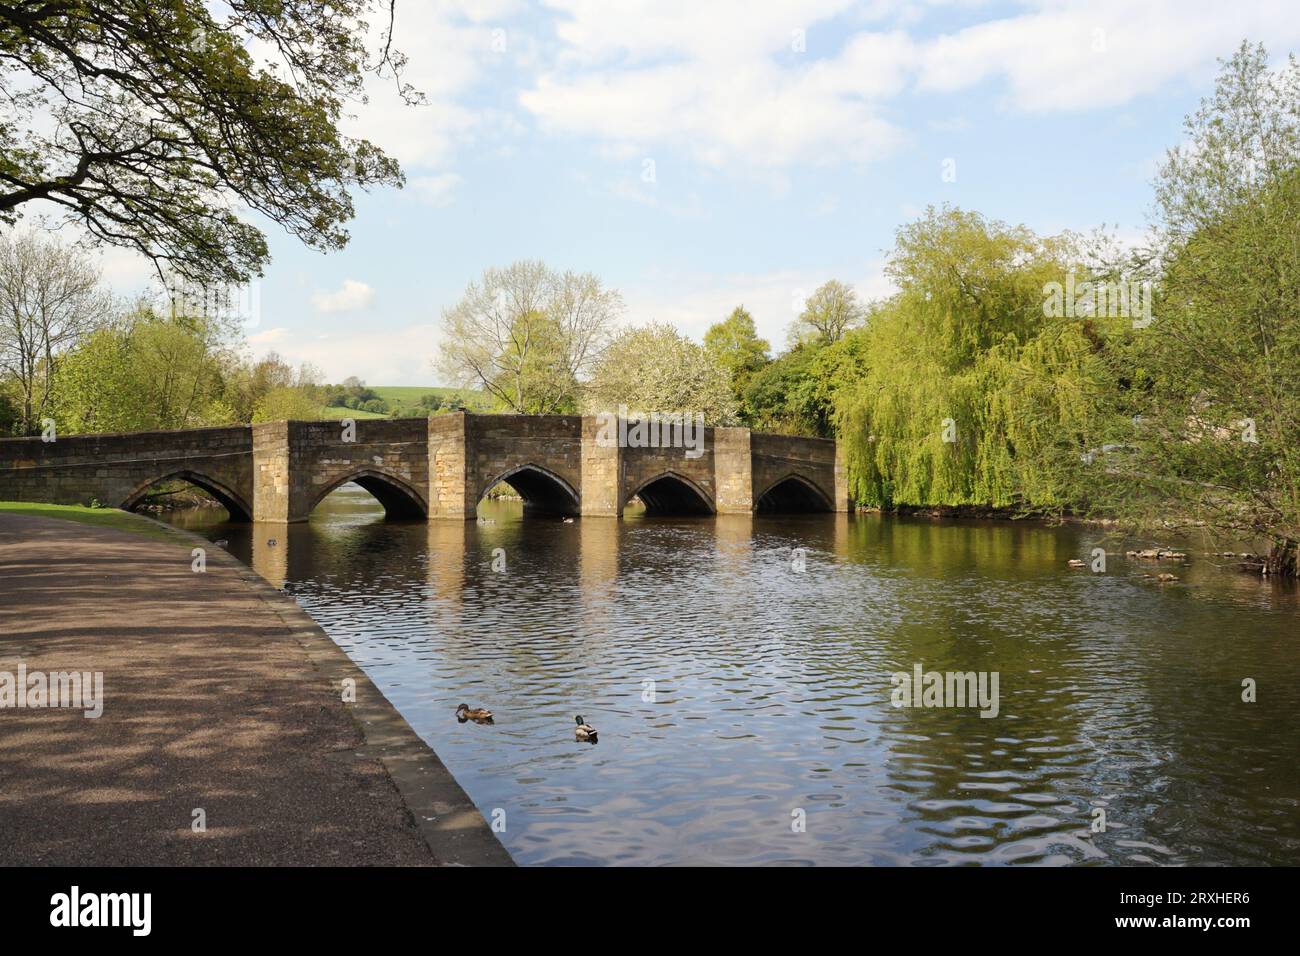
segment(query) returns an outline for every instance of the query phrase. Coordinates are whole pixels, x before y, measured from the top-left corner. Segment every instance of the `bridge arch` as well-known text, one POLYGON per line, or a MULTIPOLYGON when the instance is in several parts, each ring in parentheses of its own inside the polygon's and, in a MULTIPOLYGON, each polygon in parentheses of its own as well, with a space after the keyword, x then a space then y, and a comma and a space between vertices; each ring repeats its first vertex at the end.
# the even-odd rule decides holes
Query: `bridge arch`
POLYGON ((132 511, 142 502, 150 488, 167 481, 182 480, 199 488, 214 498, 228 511, 231 522, 248 522, 252 520, 253 508, 241 495, 222 482, 207 475, 188 469, 181 469, 167 473, 137 484, 119 505, 122 510, 132 511))
POLYGON ((755 512, 766 514, 824 512, 835 511, 832 498, 813 481, 802 475, 792 472, 773 482, 760 494, 755 497, 755 512))
POLYGON ((694 480, 680 473, 670 470, 658 474, 641 483, 627 498, 639 497, 646 507, 646 515, 710 515, 716 513, 716 507, 712 496, 694 480))
POLYGON ((560 515, 577 515, 581 512, 580 496, 570 483, 553 471, 531 461, 511 468, 491 479, 480 489, 475 503, 481 500, 497 484, 505 482, 515 489, 523 500, 525 514, 560 515))
POLYGON ((428 517, 427 505, 419 492, 402 478, 386 471, 373 468, 365 468, 352 471, 332 481, 313 497, 307 511, 308 515, 326 497, 339 487, 350 482, 358 484, 373 496, 383 506, 387 519, 410 520, 428 517))

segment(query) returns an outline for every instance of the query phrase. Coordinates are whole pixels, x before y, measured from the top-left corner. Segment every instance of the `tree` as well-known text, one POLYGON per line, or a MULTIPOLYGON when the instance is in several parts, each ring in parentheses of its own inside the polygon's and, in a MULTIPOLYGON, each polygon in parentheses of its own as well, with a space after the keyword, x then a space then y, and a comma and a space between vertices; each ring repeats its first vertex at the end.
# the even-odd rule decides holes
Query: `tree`
POLYGON ((503 269, 488 268, 479 282, 471 282, 459 304, 443 312, 443 334, 437 368, 457 385, 483 388, 505 409, 517 413, 545 414, 571 411, 577 407, 579 383, 602 353, 622 312, 622 299, 617 291, 605 289, 593 274, 556 273, 540 261, 519 261, 503 269))
MULTIPOLYGON (((231 406, 234 420, 241 422, 253 422, 259 407, 263 405, 267 395, 278 390, 292 390, 298 381, 298 371, 274 351, 269 351, 261 359, 251 363, 243 356, 233 353, 224 354, 220 397, 231 406)), ((291 417, 302 418, 314 418, 319 417, 315 412, 306 415, 300 414, 291 417)))
POLYGON ((0 379, 0 435, 15 433, 19 427, 19 412, 17 402, 15 402, 10 383, 0 379))
POLYGON ((812 341, 817 344, 828 345, 838 341, 847 330, 860 324, 865 316, 865 310, 857 301, 855 291, 837 280, 830 280, 818 288, 805 300, 805 307, 791 330, 792 343, 812 341))
POLYGON ((298 420, 307 421, 320 420, 323 416, 320 390, 317 384, 320 374, 305 364, 297 372, 289 384, 277 386, 267 391, 257 402, 250 420, 255 423, 285 420, 298 420))
POLYGON ((756 372, 749 380, 742 398, 742 413, 748 425, 759 431, 816 436, 820 433, 817 422, 810 419, 805 413, 800 396, 810 379, 815 360, 821 349, 817 344, 810 342, 794 347, 756 372))
POLYGON ((1294 312, 1300 297, 1300 64, 1293 55, 1279 71, 1270 70, 1264 48, 1244 45, 1223 65, 1214 92, 1185 123, 1186 144, 1170 151, 1156 184, 1162 291, 1151 325, 1129 331, 1104 352, 1106 375, 1095 392, 1102 414, 1089 440, 1103 450, 1079 478, 1094 489, 1095 506, 1149 529, 1157 515, 1161 529, 1200 529, 1221 542, 1262 539, 1271 543, 1264 571, 1295 576, 1300 524, 1300 327, 1294 312))
POLYGON ((446 394, 432 393, 421 395, 418 404, 418 409, 429 415, 434 415, 452 412, 463 412, 469 410, 469 402, 459 393, 446 394))
POLYGON ((72 433, 174 429, 228 423, 238 418, 232 404, 223 397, 223 367, 227 360, 220 327, 208 321, 186 318, 177 319, 161 318, 147 308, 139 307, 112 326, 96 330, 60 364, 55 381, 55 419, 61 432, 72 433))
POLYGON ((391 49, 392 0, 302 0, 291 2, 166 0, 9 0, 0 9, 0 220, 13 223, 25 206, 38 200, 52 204, 102 242, 133 248, 192 281, 236 283, 260 273, 269 256, 264 235, 239 211, 241 205, 280 225, 311 247, 327 250, 343 247, 348 237, 344 225, 353 215, 349 186, 401 185, 397 163, 371 143, 342 135, 337 128, 346 105, 361 101, 366 74, 398 76, 404 60, 391 49), (367 19, 373 12, 390 19, 378 52, 368 49, 367 19), (268 63, 256 60, 253 50, 263 51, 268 63))
POLYGON ((597 362, 587 389, 586 407, 589 413, 617 413, 623 404, 633 416, 656 413, 702 413, 707 424, 725 426, 737 423, 737 411, 728 371, 714 359, 706 349, 692 342, 667 323, 652 323, 622 332, 597 362))
POLYGON ((727 319, 710 327, 704 337, 704 346, 713 358, 730 373, 734 397, 740 400, 753 375, 770 361, 769 355, 770 347, 767 341, 759 337, 752 317, 742 305, 736 308, 727 319))
POLYGON ((1036 468, 1048 453, 1070 448, 1075 462, 1087 446, 1081 434, 1087 420, 1078 413, 1091 367, 1091 345, 1084 323, 1050 321, 1043 312, 1044 288, 1075 270, 1078 254, 1074 237, 1041 238, 1023 227, 1013 227, 947 206, 901 228, 887 270, 900 291, 876 309, 863 333, 865 361, 859 383, 836 393, 839 438, 845 449, 852 491, 859 502, 876 506, 958 506, 1060 508, 1066 503, 1065 489, 1045 480, 1036 468))
POLYGON ((859 327, 850 330, 832 345, 814 350, 807 368, 807 375, 792 388, 787 396, 788 408, 796 414, 803 430, 818 437, 835 437, 837 399, 841 393, 854 389, 869 373, 869 354, 870 340, 867 329, 859 327))
POLYGON ((101 284, 99 271, 85 260, 84 253, 33 232, 15 231, 0 237, 0 374, 13 381, 17 395, 14 430, 23 435, 37 434, 52 402, 51 384, 59 358, 96 327, 107 323, 111 316, 111 298, 101 284))

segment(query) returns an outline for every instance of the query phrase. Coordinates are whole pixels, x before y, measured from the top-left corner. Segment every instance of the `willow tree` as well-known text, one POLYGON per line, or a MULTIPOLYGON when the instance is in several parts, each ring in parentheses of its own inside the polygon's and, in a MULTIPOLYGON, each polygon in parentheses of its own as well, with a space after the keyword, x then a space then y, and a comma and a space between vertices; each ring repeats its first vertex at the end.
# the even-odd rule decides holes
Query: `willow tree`
POLYGON ((1151 325, 1136 329, 1105 352, 1108 380, 1098 395, 1115 413, 1096 420, 1106 426, 1092 440, 1109 451, 1097 457, 1085 479, 1101 507, 1146 528, 1206 530, 1217 541, 1267 540, 1271 545, 1265 571, 1295 576, 1300 524, 1300 324, 1295 316, 1300 289, 1300 67, 1292 56, 1280 70, 1270 70, 1264 48, 1244 45, 1223 66, 1214 92, 1186 122, 1186 144, 1170 151, 1156 183, 1163 293, 1151 325))
POLYGON ((874 311, 865 334, 866 369, 856 387, 841 389, 837 396, 839 436, 845 447, 853 494, 863 504, 888 508, 902 506, 1060 506, 1063 490, 1034 470, 1042 444, 1082 442, 1067 435, 1072 410, 1061 406, 1044 424, 1041 397, 1060 393, 1061 382, 1083 377, 1090 353, 1082 328, 1059 325, 1044 316, 1044 289, 1076 269, 1077 252, 1074 237, 1040 238, 1027 229, 987 220, 975 213, 946 207, 928 210, 921 219, 900 229, 886 270, 900 291, 874 311))

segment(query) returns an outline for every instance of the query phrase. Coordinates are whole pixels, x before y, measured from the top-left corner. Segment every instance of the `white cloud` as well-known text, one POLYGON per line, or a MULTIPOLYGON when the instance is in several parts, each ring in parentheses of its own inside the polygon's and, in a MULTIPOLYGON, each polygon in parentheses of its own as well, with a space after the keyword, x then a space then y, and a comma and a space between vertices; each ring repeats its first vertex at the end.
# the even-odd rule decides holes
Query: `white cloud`
MULTIPOLYGON (((394 46, 408 58, 402 79, 426 96, 424 105, 412 106, 405 104, 392 80, 372 79, 368 84, 369 102, 355 110, 357 114, 346 125, 347 133, 370 139, 404 165, 429 166, 446 161, 454 143, 468 134, 478 123, 475 113, 456 101, 479 80, 481 53, 487 48, 489 31, 480 26, 465 23, 460 5, 436 0, 409 0, 395 6, 394 46)), ((371 31, 371 44, 378 49, 387 19, 375 16, 371 31)))
POLYGON ((374 290, 367 284, 357 280, 345 279, 340 289, 330 293, 317 292, 312 295, 312 303, 318 312, 327 313, 354 312, 367 308, 374 300, 374 290))
MULTIPOLYGON (((652 321, 670 322, 685 334, 700 342, 710 326, 726 318, 735 307, 743 304, 753 317, 758 332, 778 353, 786 346, 788 328, 802 309, 804 298, 835 275, 828 272, 784 270, 760 274, 713 274, 707 273, 656 275, 643 285, 625 290, 628 324, 637 325, 652 321)), ((856 276, 841 274, 840 278, 854 288, 863 303, 889 295, 894 289, 883 273, 883 261, 873 261, 863 265, 856 276)))
MULTIPOLYGON (((1203 83, 1242 38, 1262 39, 1278 51, 1300 41, 1300 23, 1291 0, 1156 0, 1136 6, 1127 0, 1028 0, 1025 10, 943 34, 922 36, 921 28, 939 21, 935 11, 886 2, 855 4, 845 0, 811 0, 795 10, 776 0, 635 0, 615 6, 600 0, 549 0, 559 16, 555 30, 560 48, 518 101, 549 132, 592 138, 626 159, 678 147, 709 166, 774 168, 788 165, 867 162, 891 153, 908 135, 888 109, 904 90, 950 94, 990 80, 1002 84, 1004 105, 1023 111, 1085 110, 1119 105, 1178 81, 1203 83), (792 30, 805 30, 807 52, 791 52, 792 30), (859 30, 862 25, 888 18, 893 28, 859 30)), ((955 130, 968 120, 952 115, 940 124, 955 130)))
POLYGON ((899 32, 857 34, 835 55, 818 57, 814 25, 851 7, 847 0, 812 0, 793 15, 787 4, 733 0, 704 4, 687 0, 641 0, 614 8, 591 0, 552 0, 565 15, 556 28, 562 47, 551 68, 520 94, 520 103, 549 131, 577 135, 594 134, 626 155, 650 155, 663 146, 681 147, 707 165, 783 166, 796 162, 868 161, 886 155, 902 141, 901 131, 879 115, 878 103, 901 90, 913 56, 911 39, 899 32), (809 52, 792 52, 792 30, 805 30, 809 52))
POLYGON ((118 295, 131 296, 157 287, 157 273, 155 265, 151 260, 132 249, 121 247, 103 245, 98 248, 99 264, 103 278, 118 295))
POLYGON ((386 329, 381 332, 352 331, 314 335, 304 333, 263 339, 263 334, 247 339, 251 344, 264 346, 273 343, 277 351, 291 364, 309 363, 321 369, 327 381, 338 382, 353 374, 372 385, 437 385, 431 362, 436 350, 438 331, 433 324, 417 324, 397 329, 386 329))
POLYGON ((408 185, 418 198, 434 206, 441 207, 449 205, 454 199, 454 193, 462 181, 461 177, 453 172, 440 174, 414 177, 408 180, 408 185))
MULTIPOLYGON (((459 177, 445 170, 454 162, 458 149, 479 139, 510 141, 522 132, 517 120, 502 110, 467 104, 478 86, 498 80, 503 69, 527 61, 537 54, 528 37, 507 30, 505 51, 494 49, 494 30, 501 30, 521 5, 517 0, 404 0, 395 7, 394 45, 407 59, 401 80, 423 95, 424 102, 411 106, 400 95, 394 80, 371 78, 367 84, 368 102, 357 106, 342 126, 347 134, 369 140, 396 159, 412 177, 410 182, 423 199, 430 199, 429 188, 435 192, 439 206, 459 177)), ((387 20, 377 15, 371 25, 371 44, 378 49, 387 20)))
POLYGON ((1081 110, 1119 105, 1178 80, 1202 79, 1214 71, 1216 58, 1226 56, 1244 39, 1267 42, 1276 52, 1300 40, 1300 21, 1291 0, 1241 0, 1230 4, 1217 0, 1150 0, 1139 5, 1122 0, 1038 0, 1031 12, 977 24, 938 38, 921 48, 918 85, 925 91, 949 92, 967 88, 993 76, 1006 81, 1009 106, 1026 111, 1081 110))
POLYGON ((277 342, 283 341, 289 333, 289 329, 282 327, 275 327, 257 333, 246 335, 246 341, 251 345, 260 346, 271 345, 277 342))

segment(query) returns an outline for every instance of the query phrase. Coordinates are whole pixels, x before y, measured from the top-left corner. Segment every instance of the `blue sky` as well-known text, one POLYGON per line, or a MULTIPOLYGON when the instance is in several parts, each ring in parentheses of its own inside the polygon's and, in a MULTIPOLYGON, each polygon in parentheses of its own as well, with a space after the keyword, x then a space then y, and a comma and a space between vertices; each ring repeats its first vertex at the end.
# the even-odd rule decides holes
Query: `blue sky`
MULTIPOLYGON (((1291 2, 1033 2, 790 2, 558 0, 541 4, 398 0, 397 42, 410 58, 408 79, 427 94, 428 106, 406 108, 381 84, 350 125, 402 161, 409 187, 359 196, 348 248, 326 256, 303 248, 269 225, 273 261, 259 287, 257 325, 247 331, 254 355, 274 349, 292 361, 311 361, 332 381, 354 373, 372 384, 441 385, 432 369, 441 314, 486 267, 537 257, 556 267, 593 272, 624 294, 627 322, 669 321, 694 338, 742 301, 773 345, 780 348, 801 296, 832 276, 853 284, 865 299, 888 293, 880 268, 895 229, 931 203, 949 202, 1045 232, 1110 225, 1124 238, 1141 235, 1151 203, 1150 182, 1165 149, 1180 142, 1183 117, 1211 90, 1217 62, 1245 39, 1265 42, 1275 59, 1300 48, 1300 18, 1291 2)), ((111 253, 105 269, 119 288, 140 280, 140 265, 111 253)))

